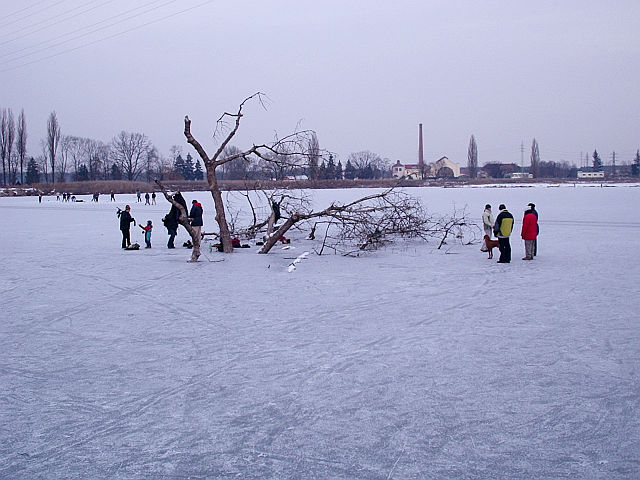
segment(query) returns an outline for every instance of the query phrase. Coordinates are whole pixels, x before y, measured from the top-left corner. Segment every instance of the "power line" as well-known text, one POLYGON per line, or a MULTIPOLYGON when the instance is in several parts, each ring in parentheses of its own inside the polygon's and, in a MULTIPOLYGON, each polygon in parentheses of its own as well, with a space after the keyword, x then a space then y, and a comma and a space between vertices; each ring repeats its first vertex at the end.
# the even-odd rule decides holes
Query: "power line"
MULTIPOLYGON (((100 5, 85 10, 60 21, 55 21, 42 27, 29 32, 28 30, 51 21, 64 16, 77 10, 74 6, 74 8, 37 22, 30 25, 19 30, 15 31, 3 36, 3 38, 11 35, 18 34, 19 36, 0 42, 0 46, 17 41, 41 31, 64 22, 101 6, 107 3, 110 3, 116 0, 109 0, 100 5), (27 29, 27 33, 23 32, 27 29)), ((94 0, 88 3, 88 5, 95 3, 100 0, 94 0)))
POLYGON ((214 1, 215 0, 208 0, 194 6, 165 16, 128 29, 84 44, 76 47, 72 48, 38 59, 11 67, 0 69, 0 72, 6 72, 37 63, 41 61, 50 59, 68 53, 105 41, 145 27, 185 13, 201 7, 214 1))
MULTIPOLYGON (((120 24, 132 19, 153 11, 175 2, 178 0, 169 0, 161 5, 154 7, 135 15, 126 18, 120 21, 114 22, 106 26, 96 29, 94 29, 87 33, 79 35, 75 37, 40 49, 36 51, 5 60, 4 63, 19 60, 51 49, 97 32, 120 24)), ((106 19, 70 32, 67 32, 52 39, 43 41, 43 42, 1 55, 0 58, 12 55, 56 40, 80 32, 84 30, 91 29, 96 26, 130 13, 163 0, 155 0, 146 4, 113 16, 106 19)), ((116 0, 110 0, 104 3, 109 3, 116 0)))
MULTIPOLYGON (((48 5, 32 13, 31 15, 34 15, 49 9, 58 5, 65 2, 67 0, 60 0, 56 2, 48 5)), ((4 17, 7 18, 27 10, 43 3, 48 3, 44 1, 35 4, 29 7, 26 7, 16 12, 14 12, 4 17)), ((25 18, 19 18, 10 22, 4 23, 5 27, 19 22, 25 18)))

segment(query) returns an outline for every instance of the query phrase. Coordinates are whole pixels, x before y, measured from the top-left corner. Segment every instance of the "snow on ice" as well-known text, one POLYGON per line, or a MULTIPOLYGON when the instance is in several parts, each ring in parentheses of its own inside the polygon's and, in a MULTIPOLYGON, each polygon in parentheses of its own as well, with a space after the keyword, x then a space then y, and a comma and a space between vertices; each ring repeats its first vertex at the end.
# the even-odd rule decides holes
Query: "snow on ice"
MULTIPOLYGON (((505 203, 515 218, 512 264, 498 264, 475 246, 452 240, 438 251, 435 242, 400 243, 359 258, 314 254, 314 243, 291 231, 293 249, 257 256, 255 247, 226 255, 204 248, 200 263, 188 264, 190 250, 166 248, 167 235, 161 220, 169 205, 144 206, 129 194, 111 202, 61 203, 50 197, 1 198, 0 211, 3 218, 0 347, 0 479, 207 479, 211 478, 476 479, 629 479, 640 478, 640 279, 638 253, 640 187, 628 184, 602 187, 598 185, 411 189, 435 214, 466 206, 479 221, 485 203, 505 203), (128 202, 138 223, 153 220, 152 250, 122 251, 116 211, 128 202), (533 262, 521 261, 524 246, 518 235, 526 203, 535 202, 540 215, 538 255, 533 262)), ((312 191, 317 206, 358 197, 361 190, 312 191)), ((205 230, 215 230, 210 194, 185 193, 188 204, 196 197, 205 209, 205 230)), ((131 239, 143 245, 141 229, 133 226, 131 239)), ((176 246, 188 239, 182 228, 176 246)))

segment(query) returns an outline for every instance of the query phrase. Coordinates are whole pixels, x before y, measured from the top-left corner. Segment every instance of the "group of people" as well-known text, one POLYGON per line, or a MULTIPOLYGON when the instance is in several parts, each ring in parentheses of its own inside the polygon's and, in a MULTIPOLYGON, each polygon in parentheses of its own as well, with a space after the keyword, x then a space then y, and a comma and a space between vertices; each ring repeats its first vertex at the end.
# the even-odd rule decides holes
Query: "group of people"
MULTIPOLYGON (((148 191, 144 194, 145 204, 146 205, 155 205, 156 203, 156 193, 154 192, 153 191, 150 195, 148 191)), ((136 190, 136 194, 137 202, 142 202, 142 193, 140 190, 136 190)))
MULTIPOLYGON (((497 263, 510 263, 511 259, 511 253, 510 236, 512 232, 514 224, 514 216, 509 212, 504 204, 499 204, 499 215, 494 219, 490 204, 486 204, 482 217, 484 233, 490 239, 494 234, 498 241, 498 247, 500 251, 500 257, 497 263)), ((538 216, 534 203, 529 203, 525 208, 521 231, 521 237, 524 241, 525 255, 521 260, 533 260, 537 253, 537 237, 539 233, 538 216)))
MULTIPOLYGON (((63 202, 67 202, 71 201, 74 202, 76 201, 76 197, 70 193, 63 192, 62 195, 62 200, 63 202)), ((60 193, 57 193, 56 196, 57 201, 61 201, 60 193)))
MULTIPOLYGON (((169 237, 167 248, 171 249, 175 248, 174 242, 180 222, 181 217, 181 213, 179 208, 172 204, 169 213, 162 218, 163 223, 167 230, 169 237)), ((131 215, 131 209, 130 205, 126 205, 125 210, 117 209, 117 215, 120 221, 120 229, 122 233, 122 249, 131 248, 130 231, 131 222, 136 225, 135 220, 131 215)), ((191 208, 188 214, 188 220, 196 235, 199 238, 201 234, 201 230, 203 223, 203 210, 202 206, 197 200, 193 200, 191 208)), ((146 248, 151 248, 151 237, 153 226, 152 221, 148 220, 145 226, 139 225, 144 232, 146 248)), ((172 196, 173 200, 183 207, 185 212, 187 212, 187 203, 179 191, 172 196)), ((155 192, 153 197, 155 202, 155 192)))

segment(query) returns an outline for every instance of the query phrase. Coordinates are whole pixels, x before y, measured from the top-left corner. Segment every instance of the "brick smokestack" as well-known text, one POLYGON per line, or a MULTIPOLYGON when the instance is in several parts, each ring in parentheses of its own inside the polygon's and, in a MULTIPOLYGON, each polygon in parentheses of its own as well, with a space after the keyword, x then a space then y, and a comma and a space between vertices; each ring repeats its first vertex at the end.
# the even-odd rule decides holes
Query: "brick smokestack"
POLYGON ((423 144, 423 134, 422 125, 420 122, 419 127, 419 145, 418 160, 418 164, 421 176, 424 177, 424 165, 423 144))

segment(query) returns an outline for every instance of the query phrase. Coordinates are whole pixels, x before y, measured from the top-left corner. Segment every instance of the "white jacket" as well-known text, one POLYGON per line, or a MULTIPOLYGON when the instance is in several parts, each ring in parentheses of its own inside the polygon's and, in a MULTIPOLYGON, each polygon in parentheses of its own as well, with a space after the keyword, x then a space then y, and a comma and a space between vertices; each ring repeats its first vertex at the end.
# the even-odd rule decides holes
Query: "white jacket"
POLYGON ((483 229, 493 229, 495 221, 493 216, 491 210, 487 209, 485 209, 482 215, 483 225, 483 229))

